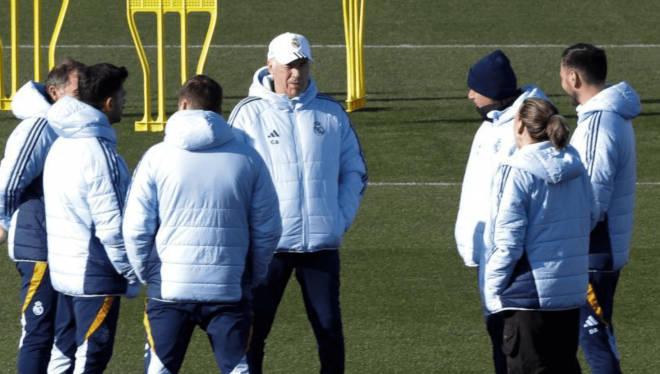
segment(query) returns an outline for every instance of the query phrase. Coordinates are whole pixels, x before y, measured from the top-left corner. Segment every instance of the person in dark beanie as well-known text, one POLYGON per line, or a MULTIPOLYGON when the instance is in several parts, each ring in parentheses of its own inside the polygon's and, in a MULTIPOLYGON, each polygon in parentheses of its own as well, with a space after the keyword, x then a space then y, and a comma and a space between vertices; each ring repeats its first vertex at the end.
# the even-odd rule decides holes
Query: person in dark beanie
MULTIPOLYGON (((516 113, 524 100, 531 98, 549 100, 539 88, 531 85, 518 88, 517 78, 508 58, 501 50, 496 50, 473 64, 468 73, 467 84, 469 89, 468 97, 474 104, 483 121, 475 136, 469 156, 462 187, 459 209, 455 229, 455 237, 458 251, 467 267, 478 267, 480 254, 484 246, 484 233, 485 223, 490 213, 491 184, 501 162, 515 151, 516 147, 512 126, 516 113)), ((503 313, 486 314, 486 326, 492 342, 495 367, 498 374, 507 373, 506 358, 501 349, 503 330, 503 313)))

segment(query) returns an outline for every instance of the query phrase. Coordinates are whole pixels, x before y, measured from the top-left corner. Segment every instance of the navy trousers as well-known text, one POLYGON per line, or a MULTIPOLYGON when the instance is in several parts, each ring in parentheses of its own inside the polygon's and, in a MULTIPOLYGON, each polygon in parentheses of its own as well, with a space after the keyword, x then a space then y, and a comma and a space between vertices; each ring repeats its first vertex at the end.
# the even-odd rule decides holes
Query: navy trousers
POLYGON ((620 273, 616 272, 589 272, 589 286, 588 300, 581 309, 580 318, 581 323, 580 330, 580 345, 593 373, 604 374, 620 374, 620 357, 617 349, 616 340, 612 323, 614 296, 620 273))
POLYGON ((19 374, 38 374, 46 372, 51 355, 51 351, 54 339, 54 328, 58 294, 52 287, 47 262, 16 262, 16 267, 21 276, 21 301, 22 313, 21 317, 22 329, 22 336, 19 345, 18 360, 17 364, 19 374))
POLYGON ((94 374, 103 373, 112 356, 117 323, 119 316, 120 296, 103 296, 77 297, 60 294, 57 308, 55 330, 55 341, 48 369, 48 374, 73 373, 75 368, 76 373, 94 374))
POLYGON ((307 314, 317 341, 321 365, 320 373, 344 373, 345 351, 340 308, 340 263, 338 250, 323 250, 309 253, 276 253, 269 267, 267 278, 253 290, 253 310, 254 314, 253 335, 247 357, 251 374, 259 374, 263 372, 262 368, 266 339, 271 329, 277 309, 287 284, 294 270, 296 278, 300 285, 307 314))
POLYGON ((244 301, 234 304, 212 303, 187 303, 162 301, 149 298, 147 302, 144 322, 147 339, 147 344, 145 356, 145 373, 178 373, 183 362, 186 351, 193 333, 196 326, 200 326, 207 334, 220 369, 223 374, 247 372, 247 363, 245 359, 245 353, 247 349, 252 319, 248 302, 244 301))

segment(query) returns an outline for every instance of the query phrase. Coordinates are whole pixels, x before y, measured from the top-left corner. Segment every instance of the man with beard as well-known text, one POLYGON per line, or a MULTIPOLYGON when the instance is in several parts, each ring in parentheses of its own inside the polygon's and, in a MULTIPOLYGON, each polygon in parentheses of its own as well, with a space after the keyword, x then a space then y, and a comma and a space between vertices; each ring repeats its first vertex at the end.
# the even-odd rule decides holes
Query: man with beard
POLYGON ((619 356, 612 324, 613 300, 620 272, 629 260, 629 252, 633 223, 636 186, 636 153, 634 132, 631 120, 639 115, 641 108, 639 96, 628 83, 622 82, 615 85, 606 85, 607 61, 604 50, 587 43, 579 43, 568 48, 563 52, 560 70, 562 87, 576 107, 578 124, 570 143, 577 149, 590 177, 598 209, 598 223, 591 233, 589 253, 589 285, 587 301, 581 311, 580 344, 593 373, 620 373, 619 356))
POLYGON ((45 163, 43 177, 49 266, 53 288, 60 293, 55 324, 55 341, 47 373, 100 373, 104 371, 112 355, 120 305, 120 296, 135 297, 140 289, 140 283, 127 258, 121 229, 123 209, 129 178, 128 166, 116 150, 117 133, 110 125, 120 122, 126 94, 123 84, 128 76, 127 70, 107 63, 86 67, 79 77, 79 100, 67 96, 57 101, 48 112, 48 122, 58 136, 52 146, 45 163))
MULTIPOLYGON (((469 88, 468 97, 474 104, 483 121, 474 138, 465 173, 455 231, 455 236, 458 251, 467 267, 479 267, 479 257, 484 245, 484 233, 485 223, 490 213, 491 184, 502 160, 511 155, 516 148, 512 126, 517 111, 524 100, 530 98, 549 100, 541 90, 531 84, 518 89, 516 76, 506 55, 499 49, 477 61, 469 70, 467 84, 469 88)), ((507 373, 506 359, 501 349, 504 322, 502 312, 486 315, 487 329, 492 341, 495 367, 498 374, 507 373)))

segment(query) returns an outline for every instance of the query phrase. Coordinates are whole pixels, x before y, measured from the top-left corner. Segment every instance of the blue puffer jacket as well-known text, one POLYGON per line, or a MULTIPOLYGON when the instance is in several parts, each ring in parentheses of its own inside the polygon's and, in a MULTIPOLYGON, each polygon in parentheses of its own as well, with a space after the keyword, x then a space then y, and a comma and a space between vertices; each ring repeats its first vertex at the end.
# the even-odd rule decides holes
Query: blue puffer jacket
POLYGON ((562 310, 580 307, 586 301, 588 278, 588 256, 589 234, 596 221, 595 204, 588 177, 576 150, 569 146, 564 151, 557 151, 548 141, 524 146, 502 164, 493 193, 493 210, 486 229, 488 234, 485 250, 481 253, 480 282, 483 301, 488 312, 496 312, 506 309, 538 310, 562 310))
POLYGON ((121 231, 123 205, 129 180, 128 166, 115 150, 116 135, 105 114, 84 103, 70 97, 64 97, 54 104, 48 114, 48 120, 59 137, 54 143, 47 157, 44 169, 44 187, 48 241, 48 260, 54 289, 65 294, 76 296, 105 295, 121 295, 134 296, 139 290, 139 282, 128 260, 121 231))
POLYGON ((621 270, 628 262, 630 244, 632 233, 636 186, 636 152, 634 131, 631 120, 640 114, 641 108, 639 96, 627 82, 621 82, 602 91, 585 104, 577 107, 578 124, 570 143, 577 149, 590 177, 598 208, 598 223, 591 236, 590 251, 590 270, 603 271, 621 270))
POLYGON ((148 295, 161 300, 185 302, 235 302, 250 294, 250 290, 264 278, 281 233, 281 223, 276 192, 267 168, 258 153, 247 145, 234 139, 229 127, 221 116, 212 112, 192 110, 176 112, 167 122, 164 142, 154 146, 146 152, 135 171, 126 206, 123 230, 130 261, 141 281, 149 286, 148 295))
POLYGON ((309 78, 308 87, 300 96, 290 99, 285 95, 278 95, 272 91, 272 77, 265 67, 256 72, 249 92, 250 96, 239 103, 233 111, 229 121, 237 138, 255 148, 261 155, 269 168, 278 193, 282 218, 283 232, 276 251, 291 252, 309 252, 340 247, 344 232, 349 229, 356 215, 367 185, 368 175, 363 153, 350 119, 339 103, 329 96, 319 93, 313 79, 309 78))
POLYGON ((50 127, 45 117, 51 106, 46 97, 44 85, 30 81, 17 91, 12 101, 12 110, 15 116, 22 121, 15 129, 8 139, 4 157, 0 166, 0 225, 9 233, 8 246, 9 256, 16 261, 47 261, 46 231, 43 198, 42 173, 47 153, 57 136, 50 127))

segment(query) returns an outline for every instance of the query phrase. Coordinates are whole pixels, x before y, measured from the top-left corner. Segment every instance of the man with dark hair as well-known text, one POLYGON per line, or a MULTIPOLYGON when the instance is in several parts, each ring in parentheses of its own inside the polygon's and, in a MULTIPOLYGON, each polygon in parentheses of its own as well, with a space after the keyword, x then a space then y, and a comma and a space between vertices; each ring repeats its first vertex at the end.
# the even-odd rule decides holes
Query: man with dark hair
POLYGON ((70 97, 61 98, 48 112, 48 121, 58 136, 47 157, 44 169, 44 188, 48 245, 48 260, 53 288, 60 292, 55 330, 55 341, 48 373, 98 373, 103 371, 111 357, 119 312, 120 296, 134 297, 139 292, 140 284, 127 258, 121 231, 123 207, 129 180, 128 166, 116 151, 116 132, 110 125, 120 120, 125 98, 123 83, 128 74, 125 68, 119 68, 109 64, 98 64, 85 69, 79 79, 80 101, 70 97))
POLYGON ((146 353, 145 373, 178 373, 195 326, 200 326, 208 335, 222 373, 248 373, 245 355, 252 321, 249 301, 252 290, 264 277, 281 232, 281 223, 277 195, 267 167, 257 151, 235 139, 229 127, 220 115, 221 87, 207 76, 197 75, 184 84, 179 97, 179 111, 170 117, 167 123, 164 141, 147 150, 135 172, 126 207, 123 228, 128 256, 141 282, 149 286, 145 321, 148 348, 146 353))
POLYGON ((8 138, 4 159, 0 165, 0 244, 8 238, 9 255, 16 263, 16 267, 21 276, 21 310, 22 338, 19 344, 18 373, 43 373, 47 369, 54 337, 54 323, 58 294, 51 286, 47 257, 45 218, 43 199, 42 173, 47 153, 57 137, 45 118, 52 103, 65 96, 76 96, 78 88, 78 74, 84 69, 84 65, 73 60, 65 59, 50 71, 45 85, 31 81, 25 84, 13 97, 12 110, 15 116, 22 121, 8 138))
MULTIPOLYGON (((466 167, 455 230, 455 237, 458 251, 467 267, 479 267, 479 259, 484 246, 484 238, 485 224, 490 215, 492 185, 501 161, 511 155, 516 147, 513 131, 513 124, 516 113, 526 98, 536 98, 550 101, 539 88, 529 85, 518 89, 517 78, 507 56, 500 50, 496 50, 473 64, 467 75, 468 97, 474 104, 483 121, 474 138, 466 167)), ((500 374, 507 372, 506 358, 501 349, 504 324, 503 312, 486 315, 486 326, 492 342, 493 355, 496 372, 500 374)))
POLYGON ((179 110, 187 110, 192 109, 213 111, 221 115, 222 97, 222 89, 220 85, 212 79, 204 75, 197 75, 190 78, 183 86, 180 92, 179 99, 179 110))
POLYGON ((560 69, 562 87, 576 107, 578 118, 578 125, 572 136, 571 143, 578 151, 590 177, 598 209, 598 223, 591 233, 589 255, 589 287, 587 301, 581 311, 580 344, 593 373, 620 373, 620 360, 612 324, 613 300, 621 269, 628 263, 634 211, 636 186, 636 152, 634 131, 631 120, 638 116, 641 110, 641 103, 638 95, 628 83, 622 82, 615 85, 606 85, 607 62, 604 50, 590 44, 580 43, 568 48, 563 52, 560 69))

